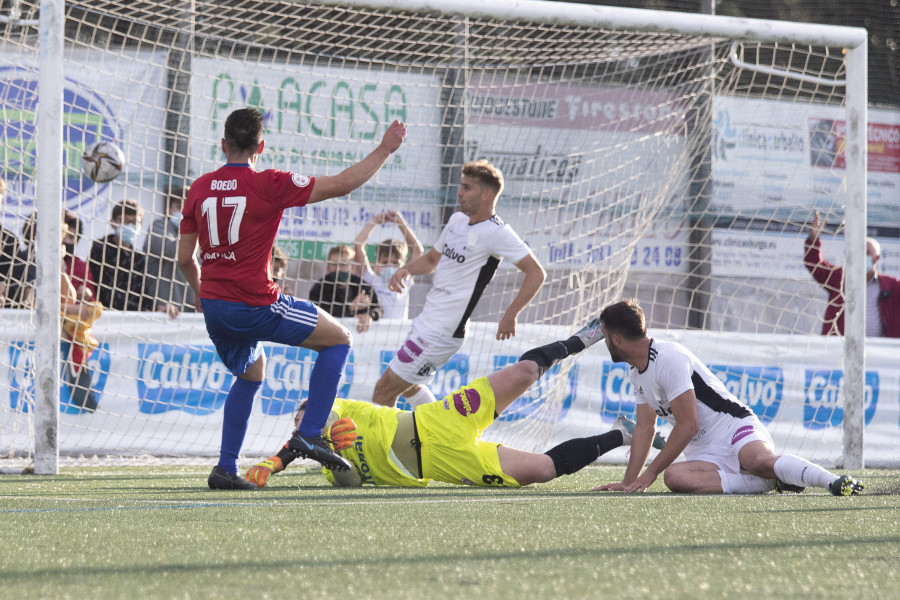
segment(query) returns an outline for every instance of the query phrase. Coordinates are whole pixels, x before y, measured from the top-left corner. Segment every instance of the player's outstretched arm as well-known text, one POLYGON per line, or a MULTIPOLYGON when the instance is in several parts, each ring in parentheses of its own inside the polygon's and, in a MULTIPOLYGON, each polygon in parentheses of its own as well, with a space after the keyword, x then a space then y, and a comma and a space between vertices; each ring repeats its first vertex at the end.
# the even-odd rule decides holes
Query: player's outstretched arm
POLYGON ((361 186, 375 175, 387 161, 391 154, 397 150, 403 142, 406 136, 406 127, 402 122, 395 120, 387 129, 379 146, 363 159, 334 176, 328 176, 316 177, 314 188, 310 196, 309 203, 314 203, 329 199, 346 195, 361 186))
POLYGON ((516 319, 520 313, 536 295, 546 278, 546 274, 543 268, 533 255, 529 254, 515 265, 526 274, 518 293, 514 298, 499 321, 496 339, 504 340, 516 335, 516 319))

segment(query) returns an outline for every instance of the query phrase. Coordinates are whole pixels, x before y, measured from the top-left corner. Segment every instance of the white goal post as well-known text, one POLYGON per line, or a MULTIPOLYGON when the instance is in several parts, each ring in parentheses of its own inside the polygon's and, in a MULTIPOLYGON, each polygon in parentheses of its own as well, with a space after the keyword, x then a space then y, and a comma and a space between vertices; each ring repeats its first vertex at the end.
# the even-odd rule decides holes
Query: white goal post
MULTIPOLYGON (((609 303, 626 295, 640 298, 654 336, 684 341, 765 418, 779 449, 852 470, 870 464, 896 466, 898 407, 872 401, 866 362, 868 352, 886 395, 897 391, 900 370, 890 364, 891 347, 865 344, 865 245, 868 218, 866 33, 863 29, 536 1, 337 0, 215 3, 201 0, 69 2, 24 2, 0 42, 0 113, 7 129, 3 226, 19 234, 31 213, 75 212, 84 226, 73 252, 92 267, 92 241, 111 235, 110 210, 125 198, 137 200, 144 212, 139 248, 147 259, 141 274, 157 294, 147 306, 188 305, 184 296, 160 296, 166 253, 154 226, 166 227, 168 200, 193 179, 222 163, 217 144, 228 111, 254 106, 265 114, 267 146, 260 165, 315 175, 332 175, 368 153, 393 117, 405 120, 410 133, 404 147, 375 179, 346 198, 285 214, 277 242, 288 258, 283 284, 301 297, 322 274, 326 249, 348 243, 378 211, 398 210, 428 248, 452 212, 462 163, 484 157, 503 169, 507 183, 496 212, 529 244, 549 275, 539 295, 520 315, 516 339, 495 341, 496 323, 518 289, 522 275, 504 263, 475 310, 468 341, 431 386, 438 395, 514 360, 530 347, 567 335, 609 303), (845 269, 844 337, 819 336, 826 295, 803 267, 804 230, 817 210, 829 219, 822 252, 845 269), (110 184, 95 185, 78 174, 80 149, 99 139, 116 142, 126 152, 126 171, 110 184), (862 441, 872 431, 878 446, 868 460, 862 441)), ((32 461, 35 473, 56 473, 62 456, 212 456, 218 451, 222 403, 230 381, 211 349, 201 316, 186 310, 171 322, 159 311, 106 311, 93 328, 100 345, 87 360, 98 402, 96 409, 73 404, 74 388, 61 364, 59 307, 60 222, 42 218, 31 260, 37 264, 33 303, 4 308, 0 354, 0 459, 32 461)), ((596 432, 633 408, 633 394, 601 346, 561 365, 490 430, 491 437, 525 449, 542 449, 553 440, 596 432)), ((252 457, 276 450, 290 432, 290 412, 304 394, 311 353, 269 348, 270 382, 258 400, 244 452, 252 457)), ((354 335, 354 356, 340 393, 364 400, 409 327, 406 321, 386 320, 354 335)), ((412 287, 410 317, 420 309, 431 278, 423 277, 412 287)), ((403 239, 398 229, 380 225, 368 241, 368 254, 384 238, 403 239)))

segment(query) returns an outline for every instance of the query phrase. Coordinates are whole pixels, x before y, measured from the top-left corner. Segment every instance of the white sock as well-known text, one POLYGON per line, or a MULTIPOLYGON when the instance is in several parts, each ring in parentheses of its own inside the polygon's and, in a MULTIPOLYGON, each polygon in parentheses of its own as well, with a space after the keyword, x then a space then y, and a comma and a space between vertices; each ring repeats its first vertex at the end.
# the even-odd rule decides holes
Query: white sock
POLYGON ((793 455, 781 455, 774 464, 774 470, 778 479, 789 484, 805 487, 813 486, 827 489, 828 484, 837 479, 836 475, 819 466, 814 464, 807 460, 793 455))
POLYGON ((418 392, 409 396, 404 396, 413 409, 423 404, 436 401, 436 397, 433 395, 428 387, 421 385, 418 392))
POLYGON ((774 489, 774 481, 766 479, 750 474, 732 474, 719 470, 723 494, 757 494, 769 492, 774 489))

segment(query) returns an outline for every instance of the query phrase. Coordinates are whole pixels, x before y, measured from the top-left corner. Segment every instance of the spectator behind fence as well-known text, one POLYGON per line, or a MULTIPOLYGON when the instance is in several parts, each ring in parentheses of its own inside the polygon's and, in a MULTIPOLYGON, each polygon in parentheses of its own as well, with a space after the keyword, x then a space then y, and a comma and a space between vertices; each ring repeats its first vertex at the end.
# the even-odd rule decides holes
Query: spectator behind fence
POLYGON ((361 269, 362 280, 374 289, 383 311, 383 317, 387 319, 404 319, 408 318, 409 292, 412 282, 411 277, 404 288, 396 292, 388 289, 388 283, 395 272, 407 263, 407 253, 412 261, 421 256, 424 250, 420 242, 401 214, 396 211, 384 211, 373 216, 355 238, 355 258, 361 269), (405 242, 391 239, 387 239, 377 245, 375 265, 370 265, 365 249, 366 240, 377 225, 384 225, 394 223, 405 237, 405 242))
MULTIPOLYGON (((83 286, 79 291, 69 274, 69 265, 64 263, 60 278, 60 309, 62 318, 61 347, 61 356, 64 366, 63 378, 69 390, 69 404, 89 412, 96 410, 97 402, 93 388, 93 377, 87 361, 100 344, 91 332, 91 327, 102 314, 103 308, 99 302, 91 298, 89 290, 83 286)), ((63 247, 73 238, 69 226, 73 214, 67 211, 63 214, 62 233, 63 247)), ((68 253, 68 249, 63 248, 63 253, 68 253)))
MULTIPOLYGON (((0 225, 0 308, 5 307, 8 289, 11 281, 13 267, 16 255, 18 251, 18 239, 16 235, 0 225)), ((5 199, 6 183, 4 179, 0 178, 0 210, 5 204, 5 199)))
POLYGON ((357 317, 357 331, 363 332, 368 330, 372 321, 377 321, 382 314, 377 295, 370 285, 364 283, 359 275, 353 272, 355 268, 353 249, 346 245, 337 245, 328 251, 325 276, 311 288, 309 297, 312 302, 333 316, 338 317, 357 317))
MULTIPOLYGON (((881 255, 880 244, 872 238, 866 238, 866 337, 900 337, 900 279, 877 273, 881 255)), ((844 335, 844 325, 843 268, 831 264, 822 257, 820 235, 826 224, 817 212, 809 227, 805 247, 804 264, 816 281, 826 290, 828 297, 822 332, 823 335, 844 335)))
POLYGON ((97 285, 98 299, 105 307, 125 311, 150 311, 154 310, 167 313, 170 318, 175 318, 180 312, 174 304, 157 300, 145 292, 146 257, 134 248, 143 214, 143 210, 135 200, 126 199, 113 206, 110 222, 114 232, 102 238, 95 240, 91 248, 89 265, 93 278, 97 285))
POLYGON ((32 212, 26 220, 22 227, 22 235, 24 247, 17 249, 13 257, 11 274, 6 294, 6 301, 5 306, 9 308, 32 308, 34 304, 34 289, 36 278, 35 245, 36 225, 36 212, 32 212))
POLYGON ((282 294, 294 296, 294 291, 285 280, 287 264, 287 257, 284 251, 277 246, 273 246, 270 266, 274 283, 280 288, 282 294))
POLYGON ((74 212, 66 210, 63 217, 66 230, 63 238, 64 260, 64 270, 79 299, 91 300, 95 298, 96 292, 96 287, 91 273, 86 262, 74 253, 82 233, 82 222, 74 212))
POLYGON ((184 189, 179 188, 166 197, 166 214, 153 220, 144 245, 147 268, 146 292, 158 303, 172 304, 181 311, 194 311, 194 295, 183 274, 177 267, 177 249, 179 228, 182 217, 182 209, 185 193, 184 189))

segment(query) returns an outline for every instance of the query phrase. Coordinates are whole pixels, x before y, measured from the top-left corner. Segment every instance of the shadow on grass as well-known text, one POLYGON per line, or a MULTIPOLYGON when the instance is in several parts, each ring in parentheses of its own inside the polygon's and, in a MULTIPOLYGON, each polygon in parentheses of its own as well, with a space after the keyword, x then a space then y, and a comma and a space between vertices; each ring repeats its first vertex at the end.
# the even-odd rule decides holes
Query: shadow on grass
MULTIPOLYGON (((563 558, 583 559, 587 548, 553 548, 536 551, 469 553, 462 557, 458 552, 445 554, 343 558, 331 556, 309 559, 273 560, 269 558, 256 561, 248 559, 237 562, 221 562, 192 565, 181 562, 155 565, 95 567, 89 569, 45 568, 0 571, 0 584, 7 581, 17 583, 26 578, 32 579, 65 577, 69 583, 77 583, 78 579, 94 579, 99 576, 150 576, 162 573, 197 573, 246 572, 249 578, 283 569, 313 568, 342 569, 352 572, 369 567, 389 569, 398 564, 427 567, 431 565, 493 562, 505 560, 528 561, 551 561, 563 558)), ((631 547, 589 548, 592 557, 633 555, 641 557, 653 555, 686 557, 693 553, 703 554, 775 550, 796 548, 796 540, 756 543, 741 540, 731 543, 685 544, 631 547)), ((900 543, 900 536, 887 536, 814 540, 804 540, 804 549, 861 546, 871 546, 900 543)))

